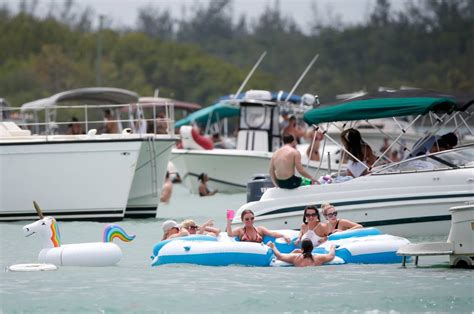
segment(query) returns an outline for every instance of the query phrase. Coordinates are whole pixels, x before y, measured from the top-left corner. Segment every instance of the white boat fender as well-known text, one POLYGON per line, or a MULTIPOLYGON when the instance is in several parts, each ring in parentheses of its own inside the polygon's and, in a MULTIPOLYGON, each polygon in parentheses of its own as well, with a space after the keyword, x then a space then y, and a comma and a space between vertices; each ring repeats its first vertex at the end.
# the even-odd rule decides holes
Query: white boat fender
POLYGON ((57 266, 53 264, 39 263, 27 263, 25 264, 15 264, 8 267, 7 270, 13 272, 24 272, 43 271, 48 271, 57 270, 58 268, 57 266))

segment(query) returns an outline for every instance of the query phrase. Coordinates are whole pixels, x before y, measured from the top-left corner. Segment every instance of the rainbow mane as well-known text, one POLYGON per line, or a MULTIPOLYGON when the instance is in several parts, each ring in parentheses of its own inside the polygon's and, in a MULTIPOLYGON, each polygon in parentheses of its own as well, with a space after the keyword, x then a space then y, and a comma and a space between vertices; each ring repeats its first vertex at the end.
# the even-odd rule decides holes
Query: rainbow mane
POLYGON ((52 222, 50 227, 52 232, 51 239, 52 242, 54 247, 60 247, 61 243, 60 235, 58 226, 56 221, 53 217, 52 222))
POLYGON ((132 241, 135 237, 135 235, 130 236, 126 233, 124 229, 117 225, 113 224, 108 224, 104 230, 103 235, 103 242, 112 242, 114 238, 118 238, 124 242, 128 242, 132 241))

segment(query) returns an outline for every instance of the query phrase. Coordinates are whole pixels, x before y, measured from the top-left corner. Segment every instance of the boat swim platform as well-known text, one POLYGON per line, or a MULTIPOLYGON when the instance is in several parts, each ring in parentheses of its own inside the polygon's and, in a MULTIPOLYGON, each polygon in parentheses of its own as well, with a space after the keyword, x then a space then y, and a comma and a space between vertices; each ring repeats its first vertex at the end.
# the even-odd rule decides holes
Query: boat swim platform
POLYGON ((454 244, 450 242, 433 242, 429 243, 424 243, 404 245, 397 250, 397 255, 402 256, 402 267, 406 267, 406 263, 407 257, 411 256, 415 256, 415 266, 418 266, 419 256, 429 256, 450 255, 454 255, 454 244))

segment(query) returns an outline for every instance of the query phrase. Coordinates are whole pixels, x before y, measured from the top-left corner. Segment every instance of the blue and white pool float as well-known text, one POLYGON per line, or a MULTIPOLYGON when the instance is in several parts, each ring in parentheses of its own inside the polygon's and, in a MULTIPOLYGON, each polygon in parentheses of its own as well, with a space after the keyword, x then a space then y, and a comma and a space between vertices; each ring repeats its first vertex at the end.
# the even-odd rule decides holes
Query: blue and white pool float
MULTIPOLYGON (((289 253, 298 247, 293 244, 299 232, 292 230, 277 230, 293 240, 289 245, 281 238, 276 239, 265 235, 263 243, 241 242, 237 238, 228 237, 226 233, 222 233, 217 237, 198 235, 189 236, 162 241, 156 244, 153 249, 152 266, 168 264, 183 263, 213 266, 241 265, 250 266, 286 266, 286 264, 275 260, 272 250, 264 244, 270 241, 274 242, 279 251, 283 253, 289 253)), ((390 235, 382 234, 377 228, 364 228, 362 229, 339 232, 329 236, 328 240, 313 250, 313 254, 326 254, 333 243, 336 247, 336 258, 327 264, 361 263, 366 264, 401 263, 401 257, 395 254, 400 246, 410 243, 407 239, 390 235)))

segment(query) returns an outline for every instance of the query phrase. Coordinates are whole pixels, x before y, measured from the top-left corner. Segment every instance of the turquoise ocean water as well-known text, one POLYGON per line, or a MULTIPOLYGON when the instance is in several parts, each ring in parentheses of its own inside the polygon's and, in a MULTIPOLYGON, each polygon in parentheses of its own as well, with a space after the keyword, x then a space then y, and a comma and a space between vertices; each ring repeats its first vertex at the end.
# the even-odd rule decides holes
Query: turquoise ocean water
MULTIPOLYGON (((152 248, 162 237, 161 224, 163 220, 192 218, 199 223, 213 217, 217 226, 224 229, 226 209, 237 209, 245 200, 246 194, 225 195, 219 194, 204 199, 188 194, 180 185, 175 185, 170 205, 160 205, 159 218, 144 220, 126 220, 119 223, 129 234, 136 234, 136 239, 129 243, 119 243, 124 255, 118 266, 101 268, 61 267, 57 271, 21 273, 3 271, 10 265, 20 263, 35 263, 40 249, 40 240, 34 236, 25 238, 21 227, 29 222, 0 223, 0 313, 65 313, 182 312, 366 312, 374 313, 419 312, 440 312, 469 313, 473 311, 474 285, 473 272, 469 270, 449 269, 447 257, 430 257, 420 258, 421 267, 415 268, 411 263, 405 270, 400 264, 384 265, 345 265, 308 268, 264 268, 232 266, 228 267, 207 267, 191 265, 171 265, 150 267, 152 248)), ((100 241, 105 223, 85 222, 58 222, 63 244, 100 241)), ((444 241, 443 237, 410 238, 411 242, 444 241)))

